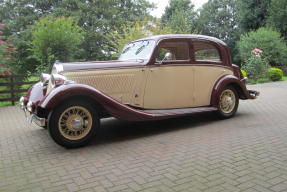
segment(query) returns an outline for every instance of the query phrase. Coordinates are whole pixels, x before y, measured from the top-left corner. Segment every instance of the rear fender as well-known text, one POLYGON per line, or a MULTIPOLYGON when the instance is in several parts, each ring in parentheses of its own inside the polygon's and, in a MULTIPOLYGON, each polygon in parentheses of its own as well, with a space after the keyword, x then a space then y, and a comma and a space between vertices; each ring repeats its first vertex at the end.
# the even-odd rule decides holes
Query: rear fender
POLYGON ((215 107, 218 107, 220 93, 222 92, 225 87, 229 86, 233 86, 238 93, 240 99, 253 99, 257 98, 251 95, 250 95, 246 87, 244 78, 241 80, 237 77, 233 75, 228 75, 224 76, 217 81, 213 89, 211 97, 211 105, 215 107))

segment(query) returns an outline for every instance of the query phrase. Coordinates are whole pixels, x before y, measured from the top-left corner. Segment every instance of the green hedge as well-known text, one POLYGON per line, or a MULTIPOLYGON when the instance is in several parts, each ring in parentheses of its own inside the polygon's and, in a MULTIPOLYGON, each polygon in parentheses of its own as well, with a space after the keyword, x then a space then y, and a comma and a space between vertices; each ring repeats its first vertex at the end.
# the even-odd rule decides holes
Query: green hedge
POLYGON ((247 77, 247 72, 245 70, 241 69, 241 74, 242 72, 243 77, 247 77))
POLYGON ((268 78, 273 81, 278 81, 282 80, 283 76, 283 71, 281 69, 273 67, 269 68, 268 69, 268 78))

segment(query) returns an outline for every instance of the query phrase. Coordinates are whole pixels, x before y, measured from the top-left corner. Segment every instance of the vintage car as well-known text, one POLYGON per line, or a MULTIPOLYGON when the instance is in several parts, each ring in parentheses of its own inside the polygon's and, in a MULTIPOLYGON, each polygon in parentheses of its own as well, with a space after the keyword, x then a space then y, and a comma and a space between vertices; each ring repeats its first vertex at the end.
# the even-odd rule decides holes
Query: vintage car
POLYGON ((232 64, 229 48, 223 41, 212 37, 200 35, 181 35, 173 34, 148 37, 131 42, 125 45, 118 60, 106 61, 77 62, 65 63, 55 62, 51 74, 41 74, 41 81, 31 87, 26 96, 20 99, 20 104, 25 113, 29 113, 30 121, 42 127, 47 127, 50 134, 57 144, 67 147, 79 147, 91 141, 100 125, 100 118, 113 117, 123 120, 136 121, 148 121, 169 118, 202 112, 215 111, 222 118, 230 118, 236 113, 240 99, 255 99, 260 93, 253 90, 247 90, 245 83, 246 79, 242 75, 239 67, 232 64))

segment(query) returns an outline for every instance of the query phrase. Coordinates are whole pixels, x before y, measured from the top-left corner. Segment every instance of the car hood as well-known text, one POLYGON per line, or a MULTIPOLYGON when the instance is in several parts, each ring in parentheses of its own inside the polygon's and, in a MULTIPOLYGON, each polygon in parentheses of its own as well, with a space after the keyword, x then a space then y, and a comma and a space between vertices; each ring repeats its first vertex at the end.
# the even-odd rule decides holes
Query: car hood
POLYGON ((103 69, 110 68, 116 68, 129 67, 145 65, 147 61, 143 60, 130 60, 126 61, 116 60, 113 60, 109 61, 98 61, 80 62, 63 63, 59 63, 63 66, 63 72, 64 72, 83 70, 103 69))

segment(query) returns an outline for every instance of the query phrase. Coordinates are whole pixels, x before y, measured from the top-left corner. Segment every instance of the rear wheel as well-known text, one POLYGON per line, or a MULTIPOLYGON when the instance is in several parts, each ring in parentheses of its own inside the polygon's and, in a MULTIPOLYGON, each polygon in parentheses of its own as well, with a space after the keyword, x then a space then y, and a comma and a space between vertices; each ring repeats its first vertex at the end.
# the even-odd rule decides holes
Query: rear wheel
POLYGON ((51 136, 56 143, 62 146, 70 148, 79 147, 84 145, 91 141, 95 135, 96 129, 100 126, 98 114, 96 110, 89 103, 78 100, 71 100, 56 108, 51 114, 48 123, 48 129, 51 136))
POLYGON ((220 93, 218 107, 218 113, 221 118, 230 118, 234 116, 237 111, 239 102, 239 98, 237 92, 233 87, 229 86, 228 86, 220 93))

